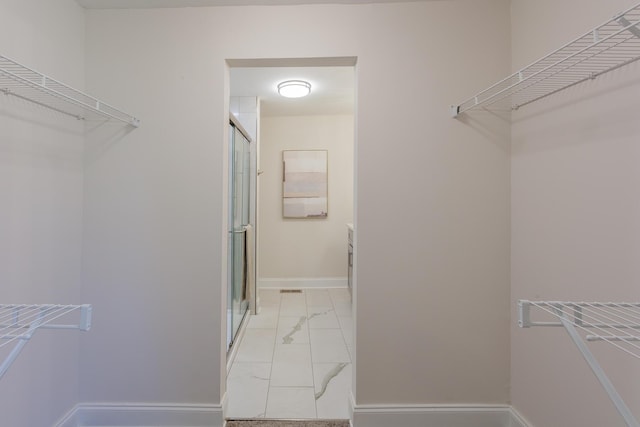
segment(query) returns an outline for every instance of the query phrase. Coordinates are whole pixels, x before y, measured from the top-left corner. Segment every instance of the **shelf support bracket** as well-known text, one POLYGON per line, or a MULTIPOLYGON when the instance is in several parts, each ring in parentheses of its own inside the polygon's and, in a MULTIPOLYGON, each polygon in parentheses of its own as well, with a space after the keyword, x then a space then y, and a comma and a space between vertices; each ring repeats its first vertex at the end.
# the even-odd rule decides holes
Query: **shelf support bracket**
POLYGON ((2 304, 0 308, 0 329, 0 347, 13 345, 12 349, 8 352, 0 364, 0 380, 19 355, 27 343, 38 329, 61 329, 65 330, 76 329, 87 331, 91 328, 92 306, 88 304, 80 305, 26 305, 2 304), (57 320, 76 310, 80 311, 79 322, 75 324, 58 323, 57 320))
MULTIPOLYGON (((17 343, 11 351, 7 356, 0 366, 0 377, 1 379, 18 356, 26 344, 31 338, 36 329, 39 327, 42 322, 43 313, 41 313, 38 319, 32 323, 28 331, 22 335, 19 339, 17 343)), ((16 312, 14 315, 15 316, 19 315, 16 312)))
POLYGON ((638 24, 634 25, 623 16, 620 16, 616 18, 617 22, 624 27, 630 32, 637 37, 640 38, 640 30, 637 26, 638 24))
POLYGON ((581 353, 591 369, 605 390, 619 412, 624 419, 628 427, 640 427, 640 425, 635 418, 595 358, 584 342, 582 338, 576 330, 571 321, 567 319, 566 315, 561 308, 553 307, 554 311, 570 337, 581 353))
POLYGON ((530 312, 530 304, 526 301, 519 300, 518 303, 518 310, 519 316, 518 315, 519 323, 520 328, 527 328, 531 327, 530 312))
POLYGON ((5 359, 0 366, 0 377, 1 379, 18 356, 26 344, 28 340, 27 338, 21 338, 20 340, 14 347, 9 354, 5 359))

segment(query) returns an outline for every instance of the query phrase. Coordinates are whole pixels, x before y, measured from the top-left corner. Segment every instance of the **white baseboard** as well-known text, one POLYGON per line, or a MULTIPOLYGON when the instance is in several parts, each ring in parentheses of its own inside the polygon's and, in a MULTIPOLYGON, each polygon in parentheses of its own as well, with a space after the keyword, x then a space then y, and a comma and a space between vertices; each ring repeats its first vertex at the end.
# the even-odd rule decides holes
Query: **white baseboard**
POLYGON ((258 289, 287 289, 291 288, 300 289, 327 288, 348 288, 348 281, 347 277, 327 277, 325 278, 262 278, 257 280, 258 289))
POLYGON ((158 404, 105 403, 104 403, 94 403, 90 404, 79 404, 53 427, 104 426, 116 427, 133 426, 174 427, 223 427, 224 419, 222 405, 158 404))
POLYGON ((508 405, 352 405, 352 427, 385 427, 392 426, 415 427, 528 427, 522 418, 508 405))
MULTIPOLYGON (((351 401, 351 426, 356 427, 386 427, 390 426, 417 427, 533 427, 513 408, 507 405, 502 406, 498 405, 354 405, 352 396, 351 401)), ((223 408, 226 395, 222 405, 193 405, 175 404, 171 405, 151 404, 79 404, 67 413, 54 427, 104 426, 121 427, 127 426, 182 427, 220 427, 224 426, 223 408)))

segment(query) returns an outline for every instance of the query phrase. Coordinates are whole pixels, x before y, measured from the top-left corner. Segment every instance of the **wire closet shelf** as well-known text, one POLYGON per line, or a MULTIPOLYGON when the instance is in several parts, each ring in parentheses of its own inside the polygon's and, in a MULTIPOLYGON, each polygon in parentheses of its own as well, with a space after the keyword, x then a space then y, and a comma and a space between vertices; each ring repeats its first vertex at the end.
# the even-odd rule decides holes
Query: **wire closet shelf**
POLYGON ((62 305, 46 304, 38 305, 16 304, 0 304, 0 350, 6 355, 0 366, 0 379, 4 375, 26 344, 33 336, 36 331, 40 329, 78 329, 86 332, 91 328, 92 306, 87 304, 81 305, 62 305), (74 316, 78 319, 75 323, 66 323, 74 316))
POLYGON ((35 104, 75 118, 80 120, 109 119, 114 119, 135 127, 140 125, 139 119, 76 89, 62 83, 4 56, 0 55, 0 92, 28 101, 35 104))
POLYGON ((596 342, 605 343, 640 361, 640 302, 577 302, 537 301, 519 300, 518 305, 518 323, 521 328, 540 327, 564 327, 573 342, 577 347, 609 396, 628 427, 640 427, 640 425, 623 400, 586 344, 588 342, 596 342), (536 313, 536 320, 532 320, 532 311, 536 313))
POLYGON ((558 49, 457 105, 452 106, 452 116, 456 117, 460 114, 473 109, 516 109, 562 90, 598 76, 640 59, 640 3, 618 15, 558 49))

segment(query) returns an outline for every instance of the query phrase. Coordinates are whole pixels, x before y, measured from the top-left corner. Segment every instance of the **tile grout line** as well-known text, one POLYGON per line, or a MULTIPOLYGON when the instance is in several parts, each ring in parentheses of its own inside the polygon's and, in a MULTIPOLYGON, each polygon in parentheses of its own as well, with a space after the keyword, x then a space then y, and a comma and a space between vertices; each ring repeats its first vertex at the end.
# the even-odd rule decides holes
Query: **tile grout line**
MULTIPOLYGON (((318 400, 324 395, 329 384, 344 368, 347 364, 340 362, 339 361, 334 368, 330 370, 328 374, 329 378, 322 378, 323 383, 321 385, 320 396, 317 396, 315 389, 315 374, 314 377, 314 395, 316 406, 316 415, 318 418, 318 413, 317 408, 318 400)), ((344 337, 344 333, 340 324, 335 302, 329 290, 327 290, 327 294, 329 298, 331 304, 331 308, 338 324, 338 328, 342 337, 345 347, 349 356, 349 363, 351 363, 351 357, 348 351, 345 338, 344 337)), ((335 364, 332 361, 331 364, 335 364)), ((313 363, 312 368, 313 370, 313 363)))
POLYGON ((275 354, 278 336, 277 332, 280 324, 280 316, 282 304, 282 294, 278 294, 279 298, 278 297, 278 302, 277 317, 274 340, 274 343, 270 365, 269 376, 269 380, 267 388, 267 395, 265 401, 264 414, 264 418, 267 418, 267 411, 271 387, 275 354))
POLYGON ((309 338, 309 350, 311 370, 312 384, 313 405, 315 409, 315 417, 318 418, 317 398, 315 400, 315 376, 313 358, 313 354, 311 344, 311 331, 309 319, 310 319, 309 314, 309 307, 307 297, 305 294, 305 307, 307 314, 307 327, 309 338))
MULTIPOLYGON (((327 295, 331 304, 331 308, 332 308, 337 321, 337 316, 333 299, 331 296, 331 294, 327 289, 327 295)), ((316 417, 318 414, 318 409, 317 411, 318 405, 318 401, 321 396, 317 397, 316 398, 315 381, 315 374, 314 376, 314 397, 316 409, 316 417)), ((313 362, 312 364, 312 370, 313 368, 313 362)), ((339 322, 338 320, 338 324, 339 326, 339 322)), ((326 385, 325 388, 326 390, 326 385)))
MULTIPOLYGON (((344 329, 341 323, 340 322, 340 318, 337 314, 337 312, 335 309, 335 303, 333 298, 330 293, 330 296, 331 300, 333 305, 334 303, 334 311, 336 311, 336 316, 338 319, 338 323, 340 327, 341 335, 349 356, 349 360, 352 365, 353 363, 353 359, 350 349, 349 351, 349 346, 346 339, 344 329)), ((350 313, 352 316, 352 310, 351 308, 350 313)))

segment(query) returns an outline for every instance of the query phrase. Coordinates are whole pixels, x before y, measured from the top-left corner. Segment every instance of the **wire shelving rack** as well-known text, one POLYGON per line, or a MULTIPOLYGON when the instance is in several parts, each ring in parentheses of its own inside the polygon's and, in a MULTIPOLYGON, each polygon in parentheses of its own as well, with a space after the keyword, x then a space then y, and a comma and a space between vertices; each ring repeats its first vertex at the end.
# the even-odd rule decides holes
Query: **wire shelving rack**
POLYGON ((639 3, 558 49, 527 66, 459 104, 451 107, 453 117, 473 109, 516 109, 567 88, 591 79, 640 59, 640 3, 639 3))
POLYGON ((86 332, 91 328, 92 306, 87 304, 81 305, 65 305, 43 304, 38 305, 18 304, 0 304, 0 350, 6 355, 0 366, 0 378, 2 378, 27 343, 33 336, 36 331, 42 329, 78 329, 86 332), (72 323, 65 323, 75 316, 77 321, 72 323))
POLYGON ((598 342, 608 344, 630 356, 640 360, 640 302, 627 303, 623 302, 577 302, 537 301, 519 300, 518 305, 519 326, 523 328, 538 327, 564 327, 573 342, 577 347, 605 390, 628 427, 640 427, 640 425, 619 394, 587 345, 586 342, 598 342), (531 311, 536 312, 536 317, 545 320, 532 320, 531 311))
POLYGON ((114 119, 135 127, 140 126, 140 120, 133 116, 97 99, 92 96, 73 88, 4 56, 0 55, 0 93, 16 97, 80 120, 107 119, 114 119))

